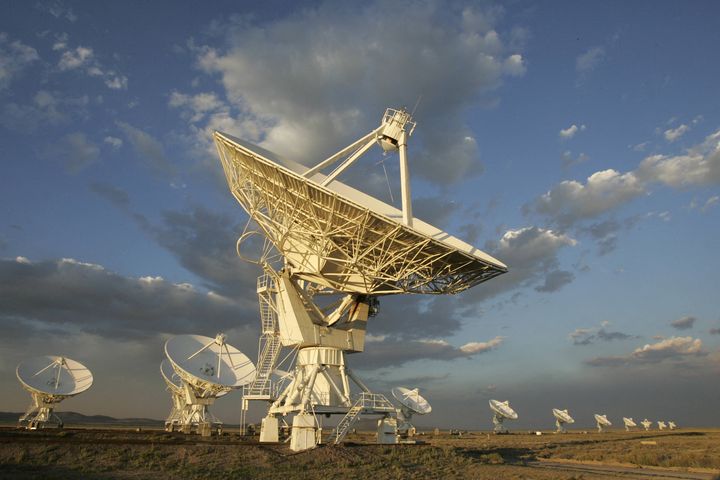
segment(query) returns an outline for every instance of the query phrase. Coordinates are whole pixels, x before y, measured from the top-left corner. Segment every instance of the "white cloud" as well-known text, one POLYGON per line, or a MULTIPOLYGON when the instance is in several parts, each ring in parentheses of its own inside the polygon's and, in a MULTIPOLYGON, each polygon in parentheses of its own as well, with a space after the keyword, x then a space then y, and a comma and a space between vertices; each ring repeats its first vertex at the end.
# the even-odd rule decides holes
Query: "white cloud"
POLYGON ((672 129, 665 130, 663 134, 665 139, 669 142, 673 142, 677 140, 690 130, 690 127, 684 124, 672 129))
POLYGON ((504 337, 498 336, 486 342, 470 342, 465 344, 460 347, 460 351, 469 354, 483 353, 496 348, 503 343, 504 337))
POLYGON ((590 71, 596 68, 605 58, 605 48, 598 46, 591 48, 587 51, 576 58, 576 70, 581 73, 590 71))
POLYGON ((692 359, 706 355, 702 350, 702 341, 698 338, 694 338, 689 337, 672 337, 664 339, 652 344, 647 344, 634 350, 629 354, 624 356, 598 357, 588 360, 585 363, 591 366, 600 366, 613 367, 629 365, 654 364, 669 361, 680 363, 688 362, 692 359))
POLYGON ((72 50, 65 50, 62 55, 58 63, 58 68, 62 71, 70 70, 82 67, 88 65, 93 59, 93 52, 92 48, 79 46, 72 50))
POLYGON ((35 49, 17 40, 10 42, 6 33, 0 32, 0 91, 9 87, 10 83, 35 61, 39 60, 40 57, 35 49))
POLYGON ((539 213, 557 219, 562 225, 569 225, 579 220, 592 217, 613 209, 644 193, 644 186, 632 172, 623 174, 611 169, 593 173, 584 183, 573 180, 564 181, 559 184, 536 200, 533 208, 539 213))
MULTIPOLYGON (((223 125, 235 128, 229 132, 239 136, 255 136, 265 148, 307 163, 323 158, 375 126, 386 107, 412 106, 422 96, 417 115, 423 133, 417 137, 424 155, 414 158, 413 173, 434 183, 451 184, 481 171, 477 146, 464 143, 470 129, 463 119, 463 113, 471 106, 493 101, 492 93, 501 85, 505 76, 523 74, 525 67, 521 53, 509 49, 503 34, 493 28, 501 11, 467 8, 460 14, 433 2, 418 2, 404 11, 404 21, 399 23, 388 13, 388 5, 381 0, 342 12, 327 3, 294 16, 257 26, 246 19, 236 20, 221 27, 228 37, 228 47, 224 49, 204 47, 195 49, 201 70, 221 79, 230 109, 192 117, 205 119, 194 125, 194 132, 204 133, 208 124, 223 125)), ((176 97, 170 101, 185 105, 189 99, 176 97)), ((202 114, 195 105, 187 111, 202 114)))
POLYGON ((586 130, 586 127, 583 123, 579 128, 576 124, 572 124, 571 126, 565 129, 560 129, 559 136, 563 139, 570 139, 574 137, 577 132, 586 130))
POLYGON ((107 136, 104 138, 104 142, 109 145, 115 148, 119 148, 123 145, 123 141, 119 138, 111 136, 107 136))
POLYGON ((66 135, 60 140, 59 145, 47 153, 51 155, 56 155, 63 159, 67 170, 72 173, 76 173, 92 164, 99 158, 100 150, 95 144, 89 141, 84 133, 78 132, 66 135))

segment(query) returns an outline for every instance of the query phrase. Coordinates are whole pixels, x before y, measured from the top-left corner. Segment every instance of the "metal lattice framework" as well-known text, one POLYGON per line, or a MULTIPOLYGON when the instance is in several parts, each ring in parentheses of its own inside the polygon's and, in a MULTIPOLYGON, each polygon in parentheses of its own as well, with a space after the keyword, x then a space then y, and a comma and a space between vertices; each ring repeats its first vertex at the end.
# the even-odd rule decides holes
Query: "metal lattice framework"
POLYGON ((232 194, 284 256, 297 277, 342 292, 369 294, 386 294, 409 293, 440 294, 457 293, 506 272, 504 265, 497 265, 460 250, 373 211, 307 179, 248 149, 230 137, 216 131, 215 140, 232 194))

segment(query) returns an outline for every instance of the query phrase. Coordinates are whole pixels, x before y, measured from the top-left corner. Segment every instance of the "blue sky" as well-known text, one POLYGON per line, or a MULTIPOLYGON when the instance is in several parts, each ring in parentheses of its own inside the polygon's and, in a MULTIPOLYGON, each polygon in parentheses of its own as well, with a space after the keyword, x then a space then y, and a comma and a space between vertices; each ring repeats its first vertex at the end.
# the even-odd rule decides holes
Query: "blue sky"
MULTIPOLYGON (((0 384, 4 393, 0 410, 21 411, 28 399, 13 376, 16 364, 26 356, 62 353, 84 362, 96 373, 94 389, 62 405, 89 414, 164 417, 170 405, 158 371, 164 340, 174 334, 228 332, 230 341, 254 357, 257 347, 256 268, 237 259, 233 248, 247 217, 228 193, 211 139, 212 130, 222 130, 304 163, 316 162, 374 128, 385 108, 417 105, 417 127, 409 145, 415 214, 507 262, 511 272, 453 298, 383 298, 380 315, 370 322, 367 351, 348 360, 375 389, 386 392, 394 385, 420 386, 435 407, 427 424, 489 428, 488 398, 509 399, 520 415, 519 428, 551 426, 550 408, 568 408, 581 425, 590 425, 592 414, 674 419, 681 424, 719 424, 720 320, 717 279, 720 232, 720 110, 717 18, 720 8, 715 2, 555 2, 551 4, 471 2, 307 2, 288 7, 281 2, 145 2, 123 3, 39 1, 0 3, 0 325, 0 384)), ((351 168, 342 179, 389 202, 388 184, 376 153, 351 168)), ((228 421, 238 421, 239 398, 219 400, 216 412, 228 421)), ((396 156, 385 160, 395 201, 399 198, 396 156)))

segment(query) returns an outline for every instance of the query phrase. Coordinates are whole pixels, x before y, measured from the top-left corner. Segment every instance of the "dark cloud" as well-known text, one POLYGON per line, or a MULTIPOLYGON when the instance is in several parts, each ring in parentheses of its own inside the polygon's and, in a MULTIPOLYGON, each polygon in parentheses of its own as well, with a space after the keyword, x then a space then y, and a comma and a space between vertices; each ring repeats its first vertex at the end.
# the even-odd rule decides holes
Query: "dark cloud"
POLYGON ((433 338, 445 338, 458 332, 462 328, 463 308, 458 298, 453 296, 443 296, 426 299, 415 295, 408 296, 393 296, 380 298, 380 309, 377 316, 369 320, 369 331, 374 335, 385 335, 408 339, 433 338))
POLYGON ((107 270, 101 266, 69 259, 35 262, 20 257, 14 260, 0 259, 0 321, 6 325, 11 324, 30 333, 40 330, 51 332, 55 331, 84 332, 112 338, 133 338, 150 336, 165 332, 182 333, 211 330, 218 331, 245 324, 255 325, 257 317, 252 309, 234 299, 199 291, 187 284, 174 284, 159 277, 126 277, 107 270))
POLYGON ((608 331, 609 322, 603 322, 599 328, 579 328, 569 334, 569 337, 572 341, 574 345, 583 346, 594 344, 598 341, 603 341, 608 342, 616 340, 623 340, 640 337, 617 331, 608 331))
POLYGON ((709 331, 710 334, 715 335, 720 335, 720 328, 711 328, 709 331))
POLYGON ((177 174, 177 169, 166 156, 162 143, 147 133, 125 122, 117 122, 117 126, 121 129, 132 146, 145 162, 150 169, 161 175, 172 178, 177 174))
POLYGON ((670 324, 672 327, 678 330, 685 330, 692 329, 696 321, 696 318, 692 316, 687 316, 671 321, 670 324))
POLYGON ((256 279, 262 272, 260 267, 240 259, 235 248, 237 240, 243 231, 243 226, 239 225, 228 215, 211 212, 203 207, 196 207, 186 212, 174 211, 166 211, 162 213, 162 222, 155 225, 139 214, 134 217, 138 224, 148 232, 158 244, 173 254, 182 266, 205 280, 205 286, 229 298, 255 298, 256 279))
POLYGON ((564 286, 570 283, 574 280, 575 276, 572 272, 559 270, 556 270, 548 273, 545 277, 543 284, 535 287, 535 291, 547 293, 554 292, 561 289, 564 286))
POLYGON ((109 201, 119 208, 125 208, 129 205, 130 201, 128 193, 126 191, 103 182, 94 182, 89 185, 89 189, 94 193, 109 201))

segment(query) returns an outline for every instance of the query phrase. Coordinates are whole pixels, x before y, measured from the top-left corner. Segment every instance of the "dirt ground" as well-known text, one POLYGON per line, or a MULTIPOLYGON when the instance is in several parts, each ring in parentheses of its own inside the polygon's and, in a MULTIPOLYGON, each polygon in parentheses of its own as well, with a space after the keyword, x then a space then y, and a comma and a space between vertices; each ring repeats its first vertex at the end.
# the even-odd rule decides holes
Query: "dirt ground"
POLYGON ((60 479, 77 478, 100 479, 203 479, 207 478, 264 479, 344 478, 368 480, 399 479, 576 479, 687 479, 720 480, 720 430, 701 430, 666 432, 609 432, 601 434, 573 432, 563 435, 549 433, 539 436, 528 434, 495 435, 473 432, 460 437, 447 434, 419 436, 424 445, 375 445, 372 434, 351 434, 341 446, 321 446, 308 452, 292 453, 285 444, 261 445, 254 439, 231 433, 207 439, 198 436, 152 430, 92 429, 87 428, 37 431, 32 432, 10 428, 0 428, 0 479, 60 479))

